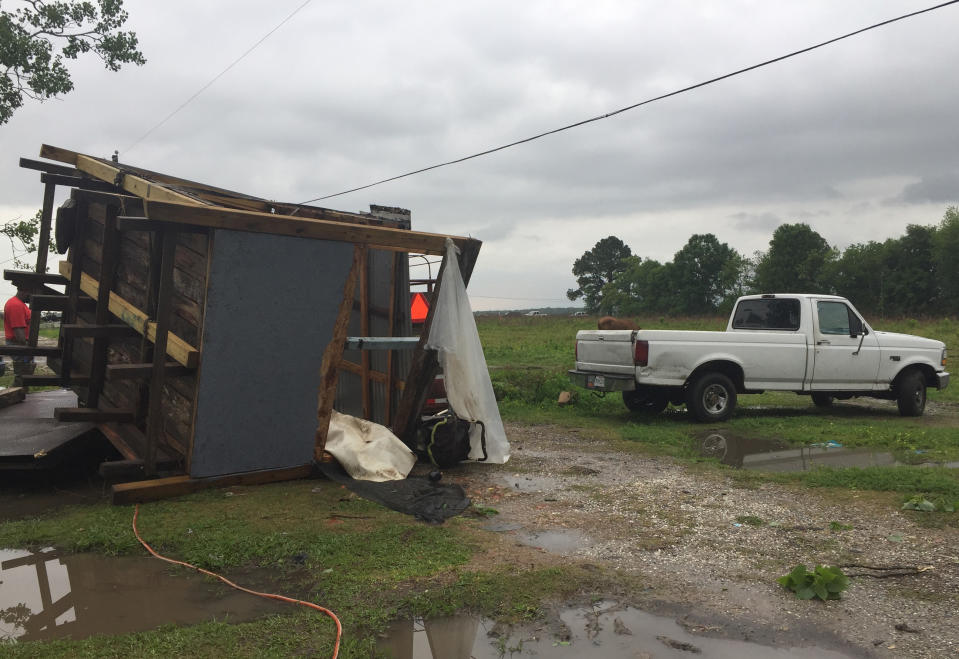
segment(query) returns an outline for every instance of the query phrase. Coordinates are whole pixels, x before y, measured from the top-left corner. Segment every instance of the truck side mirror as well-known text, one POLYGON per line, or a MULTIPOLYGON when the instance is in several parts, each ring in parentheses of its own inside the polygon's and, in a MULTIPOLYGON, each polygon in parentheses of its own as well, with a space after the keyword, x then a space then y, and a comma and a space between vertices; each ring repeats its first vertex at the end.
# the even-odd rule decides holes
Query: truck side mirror
POLYGON ((853 317, 850 323, 850 338, 857 338, 861 334, 865 335, 865 330, 864 326, 862 322, 859 318, 853 317))

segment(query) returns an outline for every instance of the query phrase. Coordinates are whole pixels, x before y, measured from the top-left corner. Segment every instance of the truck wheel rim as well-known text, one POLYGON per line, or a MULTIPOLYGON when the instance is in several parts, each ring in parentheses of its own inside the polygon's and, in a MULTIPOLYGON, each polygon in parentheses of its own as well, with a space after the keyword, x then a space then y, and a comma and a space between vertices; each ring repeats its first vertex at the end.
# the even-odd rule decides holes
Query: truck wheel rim
POLYGON ((913 394, 913 398, 914 402, 917 407, 923 404, 924 386, 919 386, 914 390, 913 394))
POLYGON ((714 384, 709 386, 704 390, 702 398, 705 409, 712 414, 718 414, 725 410, 728 400, 728 393, 724 387, 718 384, 714 384))

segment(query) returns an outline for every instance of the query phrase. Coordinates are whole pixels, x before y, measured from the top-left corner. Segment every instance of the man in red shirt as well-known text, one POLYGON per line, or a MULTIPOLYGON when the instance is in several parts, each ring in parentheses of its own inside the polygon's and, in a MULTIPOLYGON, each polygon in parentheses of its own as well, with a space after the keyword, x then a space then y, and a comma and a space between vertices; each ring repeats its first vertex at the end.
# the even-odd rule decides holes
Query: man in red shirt
MULTIPOLYGON (((4 327, 5 341, 7 345, 27 345, 31 316, 31 312, 25 303, 31 293, 24 287, 18 287, 17 294, 8 300, 4 306, 4 327)), ((36 368, 32 356, 13 356, 14 375, 32 374, 36 368)))

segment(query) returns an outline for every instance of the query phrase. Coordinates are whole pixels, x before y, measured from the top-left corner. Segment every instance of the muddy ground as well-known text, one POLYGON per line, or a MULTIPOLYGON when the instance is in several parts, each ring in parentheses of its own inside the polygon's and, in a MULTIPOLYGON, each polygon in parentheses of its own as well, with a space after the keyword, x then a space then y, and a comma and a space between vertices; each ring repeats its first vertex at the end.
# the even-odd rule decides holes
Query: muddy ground
POLYGON ((700 634, 748 640, 784 647, 812 645, 854 656, 899 657, 959 657, 959 529, 925 528, 916 523, 918 513, 900 510, 900 495, 822 490, 767 483, 752 489, 739 486, 720 470, 637 454, 624 444, 584 439, 577 431, 552 427, 508 424, 513 456, 507 465, 473 464, 446 472, 446 481, 463 484, 475 504, 499 511, 480 526, 499 540, 476 560, 478 567, 491 567, 501 561, 562 565, 571 562, 592 564, 639 575, 646 588, 615 594, 619 599, 657 613, 672 614, 700 634), (798 563, 840 565, 852 580, 840 601, 800 601, 775 582, 798 563))

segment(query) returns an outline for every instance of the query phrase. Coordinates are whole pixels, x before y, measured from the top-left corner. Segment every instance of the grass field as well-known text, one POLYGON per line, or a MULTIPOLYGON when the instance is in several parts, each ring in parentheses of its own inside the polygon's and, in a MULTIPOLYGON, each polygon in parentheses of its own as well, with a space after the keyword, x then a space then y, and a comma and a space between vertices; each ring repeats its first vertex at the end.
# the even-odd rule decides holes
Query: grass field
MULTIPOLYGON (((866 399, 837 404, 826 411, 813 406, 809 397, 780 392, 740 396, 738 412, 730 420, 713 428, 690 420, 684 410, 671 408, 661 415, 643 416, 627 411, 618 393, 602 397, 571 385, 565 371, 573 367, 575 334, 579 329, 594 329, 596 318, 541 318, 481 316, 476 320, 503 418, 515 421, 553 424, 590 430, 597 436, 626 440, 638 450, 700 461, 699 442, 705 430, 715 428, 740 437, 779 440, 795 447, 831 441, 850 447, 864 447, 890 452, 902 463, 959 461, 959 387, 954 385, 941 392, 929 389, 927 414, 919 418, 900 418, 894 404, 866 399), (573 391, 573 404, 561 408, 555 403, 561 391, 573 391)), ((918 488, 959 497, 959 481, 954 470, 929 469, 918 475, 909 467, 838 470, 828 478, 822 473, 807 472, 786 477, 805 481, 811 485, 842 485, 913 493, 918 488)), ((873 323, 878 330, 909 333, 943 340, 949 346, 959 346, 959 322, 955 319, 899 319, 873 323)), ((726 318, 672 318, 658 317, 638 318, 641 327, 663 329, 724 330, 726 318)))

